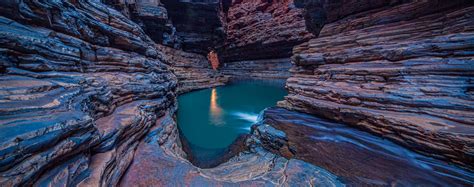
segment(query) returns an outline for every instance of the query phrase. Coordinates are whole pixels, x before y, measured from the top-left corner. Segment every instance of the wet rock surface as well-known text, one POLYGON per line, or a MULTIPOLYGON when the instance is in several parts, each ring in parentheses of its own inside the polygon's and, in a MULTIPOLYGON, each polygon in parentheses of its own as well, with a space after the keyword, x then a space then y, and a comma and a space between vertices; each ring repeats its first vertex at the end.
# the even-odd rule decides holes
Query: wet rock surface
POLYGON ((133 162, 119 185, 126 186, 134 185, 143 186, 218 186, 222 185, 229 186, 253 186, 257 185, 270 186, 280 185, 295 186, 307 185, 328 186, 343 186, 337 177, 326 170, 297 159, 287 159, 262 148, 258 140, 258 136, 253 136, 246 141, 249 149, 242 152, 216 167, 208 169, 201 169, 194 166, 187 160, 183 156, 181 149, 176 143, 178 138, 176 126, 172 117, 168 115, 158 120, 156 128, 146 137, 145 141, 141 142, 135 154, 133 162))
POLYGON ((30 1, 14 2, 10 1, 2 4, 0 22, 1 41, 0 114, 0 182, 2 186, 36 185, 69 186, 78 185, 92 181, 92 185, 114 185, 118 182, 131 161, 138 142, 148 132, 156 118, 174 107, 177 82, 176 78, 162 61, 160 52, 155 49, 154 44, 137 25, 116 11, 100 3, 93 1, 30 1))
POLYGON ((326 169, 338 177, 345 183, 349 185, 364 186, 370 185, 381 186, 410 186, 414 185, 443 186, 466 186, 474 184, 474 177, 473 173, 447 163, 412 152, 387 140, 339 123, 333 122, 302 113, 291 111, 282 108, 275 107, 264 110, 262 117, 262 121, 253 128, 264 148, 289 158, 296 158, 326 169))
POLYGON ((470 1, 344 1, 347 5, 334 1, 239 1, 218 3, 214 1, 127 1, 82 1, 24 1, 2 1, 0 11, 0 186, 152 186, 210 185, 263 186, 341 186, 345 183, 357 185, 472 185, 474 160, 473 111, 473 7, 470 1), (472 171, 466 171, 436 160, 410 152, 386 140, 308 115, 275 108, 266 110, 263 120, 239 149, 216 167, 204 169, 193 166, 183 150, 175 122, 176 94, 225 84, 228 76, 254 78, 286 78, 291 47, 306 41, 294 49, 292 73, 286 84, 290 94, 280 105, 285 108, 333 119, 370 132, 429 156, 450 161, 472 171), (211 46, 218 46, 218 54, 225 62, 220 64, 221 72, 212 69, 205 56, 211 46), (305 30, 305 24, 317 39, 305 30), (223 47, 223 33, 228 33, 223 47))
POLYGON ((203 59, 193 54, 172 51, 159 47, 142 31, 141 27, 110 7, 94 1, 25 1, 20 3, 4 4, 1 8, 0 27, 2 46, 0 88, 1 105, 0 184, 6 186, 38 185, 43 186, 110 186, 131 184, 170 185, 182 182, 182 184, 277 185, 317 184, 340 185, 336 177, 325 170, 299 160, 290 160, 256 147, 231 159, 221 166, 207 170, 197 168, 184 159, 187 155, 182 151, 173 117, 176 110, 176 96, 178 82, 169 61, 180 63, 179 59, 170 59, 169 53, 178 54, 188 59, 203 59), (149 172, 139 175, 135 172, 149 172))
POLYGON ((324 25, 318 37, 294 48, 292 75, 287 82, 289 93, 284 102, 280 102, 279 106, 316 115, 346 123, 384 137, 423 154, 450 161, 467 168, 473 169, 473 151, 474 143, 472 78, 473 62, 472 58, 473 40, 473 4, 466 1, 455 1, 445 2, 435 1, 423 2, 415 1, 404 3, 387 8, 366 10, 353 16, 349 16, 324 25))

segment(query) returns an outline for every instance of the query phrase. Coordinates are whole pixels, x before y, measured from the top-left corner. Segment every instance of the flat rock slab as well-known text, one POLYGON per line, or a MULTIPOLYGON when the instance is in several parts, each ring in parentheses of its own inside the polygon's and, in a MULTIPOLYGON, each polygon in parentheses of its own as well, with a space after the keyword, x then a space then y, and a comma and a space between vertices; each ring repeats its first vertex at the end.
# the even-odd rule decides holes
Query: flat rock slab
POLYGON ((262 140, 267 140, 271 143, 264 143, 264 147, 277 153, 285 147, 293 153, 292 158, 300 159, 326 169, 341 178, 343 182, 352 185, 408 185, 448 186, 455 185, 474 185, 474 173, 462 169, 444 162, 415 153, 390 141, 362 131, 349 126, 315 117, 310 115, 287 110, 282 108, 275 107, 264 110, 262 122, 255 128, 262 140), (273 142, 280 142, 279 145, 273 142))

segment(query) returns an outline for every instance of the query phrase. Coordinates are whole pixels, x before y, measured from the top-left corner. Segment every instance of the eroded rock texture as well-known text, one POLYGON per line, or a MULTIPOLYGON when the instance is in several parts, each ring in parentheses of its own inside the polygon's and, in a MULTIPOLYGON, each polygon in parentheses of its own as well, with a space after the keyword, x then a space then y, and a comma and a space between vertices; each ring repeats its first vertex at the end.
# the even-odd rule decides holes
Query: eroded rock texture
POLYGON ((318 37, 294 48, 292 75, 286 83, 290 94, 278 105, 291 109, 305 112, 344 122, 389 139, 427 155, 448 160, 468 168, 474 169, 474 98, 473 85, 474 18, 472 13, 474 9, 471 1, 414 1, 381 8, 373 9, 372 5, 359 9, 360 13, 325 24, 318 37))
POLYGON ((168 15, 176 29, 176 34, 180 40, 182 49, 186 51, 205 55, 210 51, 209 48, 213 48, 216 46, 222 45, 225 37, 224 26, 225 24, 223 19, 223 8, 220 0, 161 0, 168 11, 168 15))
POLYGON ((264 110, 262 120, 253 128, 261 143, 265 148, 288 158, 299 159, 326 169, 337 176, 349 186, 468 186, 474 184, 474 175, 470 172, 453 166, 441 161, 414 153, 402 147, 384 139, 342 124, 322 119, 306 114, 275 107, 264 110))
MULTIPOLYGON (((152 41, 139 26, 117 11, 96 1, 32 1, 12 2, 2 3, 0 21, 0 103, 0 186, 91 186, 142 185, 217 184, 240 185, 295 185, 316 184, 332 186, 342 185, 336 176, 323 169, 297 159, 287 159, 262 149, 256 136, 250 143, 251 149, 212 169, 199 169, 186 160, 180 144, 174 117, 176 109, 176 94, 179 79, 172 72, 184 68, 202 66, 211 71, 205 57, 159 46, 152 41), (176 65, 171 68, 167 64, 176 65)), ((181 89, 212 83, 185 83, 181 89)))
POLYGON ((302 13, 303 9, 296 8, 294 4, 293 0, 279 0, 275 1, 259 0, 241 0, 237 1, 233 1, 227 13, 227 26, 226 32, 227 36, 225 44, 220 55, 226 62, 235 61, 263 59, 273 59, 290 57, 293 46, 309 39, 312 35, 306 31, 304 18, 302 13))
POLYGON ((228 82, 228 76, 224 76, 221 72, 213 69, 211 64, 208 59, 203 55, 184 51, 162 46, 157 46, 164 54, 166 61, 168 61, 173 71, 178 79, 178 87, 177 94, 188 92, 193 90, 221 86, 228 82))
POLYGON ((285 79, 289 77, 290 59, 291 53, 294 46, 310 39, 312 36, 311 32, 306 31, 302 8, 297 8, 292 0, 265 1, 244 0, 240 1, 232 1, 225 13, 226 22, 226 39, 223 46, 218 49, 218 54, 222 61, 220 69, 224 74, 234 78, 243 79, 241 78, 272 79, 285 79))
POLYGON ((96 185, 114 185, 118 182, 130 163, 138 143, 153 125, 155 120, 166 111, 174 109, 175 101, 176 78, 160 58, 161 53, 155 49, 153 42, 137 25, 118 12, 96 1, 8 1, 1 4, 0 31, 1 50, 0 67, 0 103, 0 186, 32 185, 49 185, 56 186, 75 185, 89 181, 96 185))
POLYGON ((297 159, 287 159, 263 149, 259 141, 260 136, 254 135, 249 139, 247 143, 250 149, 242 152, 228 161, 216 167, 208 169, 202 169, 192 166, 191 163, 183 158, 181 149, 176 149, 177 133, 173 118, 170 116, 158 120, 156 128, 146 138, 144 142, 140 143, 133 162, 121 182, 121 186, 223 186, 292 186, 304 186, 308 185, 325 186, 341 186, 343 185, 336 176, 326 170, 297 159))
MULTIPOLYGON (((294 0, 296 7, 300 8, 304 8, 303 13, 306 25, 308 31, 312 33, 316 36, 318 36, 321 30, 326 23, 331 23, 335 21, 339 20, 347 16, 367 16, 374 12, 376 12, 385 9, 389 9, 401 4, 405 2, 409 2, 409 0, 379 0, 375 1, 371 0, 354 0, 336 1, 314 0, 294 0)), ((378 19, 381 23, 385 21, 391 21, 391 19, 397 19, 406 15, 399 15, 383 20, 382 19, 378 19)), ((362 25, 352 25, 358 27, 364 26, 362 25)), ((407 15, 414 13, 412 12, 407 12, 407 15)))
POLYGON ((296 45, 309 39, 312 35, 306 31, 304 18, 302 13, 303 9, 296 8, 292 0, 280 0, 276 1, 258 0, 243 0, 239 1, 233 1, 227 13, 227 39, 223 51, 220 55, 226 61, 235 61, 265 59, 273 59, 291 57, 291 49, 296 45))
POLYGON ((135 22, 140 25, 147 35, 157 43, 177 48, 181 48, 181 41, 176 33, 176 29, 173 24, 170 18, 167 10, 161 0, 104 0, 103 2, 119 11, 124 15, 135 22))
POLYGON ((272 59, 254 60, 242 61, 228 62, 224 63, 219 67, 219 71, 226 75, 231 77, 233 79, 286 79, 290 77, 290 73, 289 71, 291 67, 291 59, 287 58, 280 59, 272 59))
POLYGON ((224 27, 225 24, 223 8, 224 3, 218 0, 160 0, 105 0, 104 2, 122 13, 135 22, 140 25, 147 35, 157 43, 162 44, 177 49, 181 49, 185 51, 204 55, 208 53, 210 49, 223 44, 225 36, 224 27))

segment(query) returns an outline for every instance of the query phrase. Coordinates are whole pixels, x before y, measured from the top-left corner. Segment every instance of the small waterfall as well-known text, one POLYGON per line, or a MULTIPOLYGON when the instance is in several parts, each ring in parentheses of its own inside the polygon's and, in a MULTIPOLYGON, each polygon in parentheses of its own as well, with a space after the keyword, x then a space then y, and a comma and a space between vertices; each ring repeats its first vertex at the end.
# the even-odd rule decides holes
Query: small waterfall
POLYGON ((233 115, 239 119, 243 120, 247 122, 248 122, 248 124, 244 126, 239 127, 239 129, 245 130, 250 132, 252 125, 258 122, 258 119, 259 115, 254 113, 242 112, 233 112, 232 115, 233 115))
POLYGON ((258 121, 258 117, 259 115, 257 114, 241 112, 235 112, 232 114, 240 119, 250 122, 255 123, 258 121))

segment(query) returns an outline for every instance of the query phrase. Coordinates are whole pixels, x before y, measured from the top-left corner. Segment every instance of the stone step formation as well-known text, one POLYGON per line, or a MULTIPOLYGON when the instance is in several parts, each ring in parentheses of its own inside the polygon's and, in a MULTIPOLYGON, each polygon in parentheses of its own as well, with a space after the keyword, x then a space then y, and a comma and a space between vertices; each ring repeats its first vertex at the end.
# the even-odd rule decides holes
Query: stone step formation
POLYGON ((293 0, 271 1, 240 0, 184 1, 119 1, 25 0, 1 2, 0 10, 0 186, 220 186, 290 186, 397 185, 470 186, 474 184, 474 26, 474 4, 467 0, 435 1, 355 1, 307 1, 293 0), (194 90, 224 85, 232 80, 244 78, 265 79, 287 79, 286 86, 289 93, 276 107, 265 110, 262 117, 245 140, 243 148, 216 167, 203 169, 190 164, 183 149, 176 122, 177 95, 194 90), (215 49, 220 65, 215 70, 205 55, 215 49))

